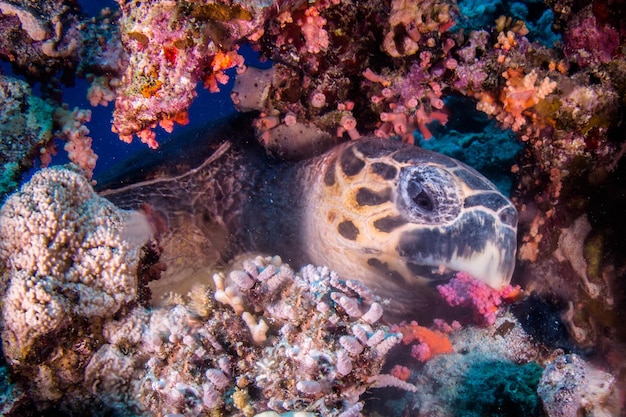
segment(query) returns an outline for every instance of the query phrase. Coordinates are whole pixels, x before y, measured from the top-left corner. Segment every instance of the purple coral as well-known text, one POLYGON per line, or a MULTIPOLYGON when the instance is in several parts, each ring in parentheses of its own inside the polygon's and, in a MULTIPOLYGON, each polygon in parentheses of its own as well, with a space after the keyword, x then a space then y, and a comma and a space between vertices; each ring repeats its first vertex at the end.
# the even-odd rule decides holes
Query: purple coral
POLYGON ((592 12, 591 6, 588 6, 576 15, 569 22, 563 38, 565 52, 575 59, 578 64, 583 67, 590 65, 598 65, 610 62, 612 58, 618 50, 620 43, 620 36, 618 31, 607 23, 601 24, 592 12))

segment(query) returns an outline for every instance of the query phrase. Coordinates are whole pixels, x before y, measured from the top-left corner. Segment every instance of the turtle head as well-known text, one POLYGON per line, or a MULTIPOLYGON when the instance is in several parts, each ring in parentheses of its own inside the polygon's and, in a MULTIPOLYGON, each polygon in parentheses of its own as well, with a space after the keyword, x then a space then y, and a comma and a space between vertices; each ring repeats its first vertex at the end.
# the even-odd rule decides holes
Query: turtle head
POLYGON ((516 244, 517 213, 511 202, 498 191, 489 181, 472 169, 452 159, 448 165, 423 163, 423 151, 422 157, 414 160, 414 164, 401 168, 397 186, 398 190, 395 203, 401 217, 407 221, 408 226, 397 234, 397 254, 414 275, 437 281, 437 276, 445 277, 445 271, 464 271, 497 289, 509 284, 514 267, 516 244), (438 268, 436 272, 431 269, 438 268))
POLYGON ((367 138, 348 143, 327 154, 322 161, 323 179, 313 193, 315 201, 312 207, 314 222, 307 225, 307 235, 319 243, 309 252, 312 262, 327 265, 348 277, 360 279, 376 289, 382 296, 408 303, 412 302, 411 290, 432 286, 447 281, 453 272, 464 271, 498 289, 508 284, 513 273, 516 250, 517 212, 513 205, 490 181, 470 167, 449 157, 395 141, 367 138))

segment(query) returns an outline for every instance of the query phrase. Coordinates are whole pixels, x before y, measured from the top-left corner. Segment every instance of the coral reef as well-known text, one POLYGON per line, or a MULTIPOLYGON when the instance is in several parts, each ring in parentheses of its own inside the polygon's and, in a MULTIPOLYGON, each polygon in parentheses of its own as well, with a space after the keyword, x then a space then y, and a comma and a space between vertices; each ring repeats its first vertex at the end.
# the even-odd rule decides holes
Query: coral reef
POLYGON ((19 400, 23 388, 27 389, 26 400, 41 410, 52 406, 77 416, 96 405, 103 414, 113 409, 122 415, 165 415, 169 414, 202 415, 212 411, 248 416, 265 410, 292 411, 306 409, 330 416, 357 415, 363 406, 360 397, 368 388, 393 387, 414 391, 416 387, 390 374, 379 373, 389 352, 403 337, 380 322, 384 310, 371 291, 358 281, 343 280, 326 268, 309 266, 296 273, 277 256, 244 260, 238 269, 214 274, 215 289, 197 285, 187 296, 169 295, 162 307, 146 309, 138 304, 141 281, 139 275, 153 230, 141 213, 120 210, 94 193, 85 176, 63 168, 43 169, 7 200, 0 213, 0 257, 2 268, 2 337, 4 354, 19 384, 12 399, 19 400))
MULTIPOLYGON (((386 7, 379 2, 325 2, 318 4, 255 2, 232 3, 196 2, 121 1, 119 15, 106 10, 94 20, 84 18, 76 8, 41 3, 51 22, 42 21, 32 10, 18 2, 7 3, 3 17, 19 31, 29 31, 33 49, 53 40, 56 50, 76 50, 69 65, 68 78, 73 71, 94 81, 89 96, 93 103, 117 102, 112 126, 126 142, 136 134, 151 147, 158 146, 153 129, 159 124, 167 131, 188 121, 187 111, 199 82, 214 91, 230 77, 223 71, 234 67, 245 73, 243 58, 237 52, 239 44, 250 41, 265 57, 274 60, 272 80, 265 80, 264 100, 252 108, 260 110, 259 135, 263 143, 278 150, 305 147, 304 155, 317 144, 373 132, 385 137, 395 133, 411 143, 415 133, 427 139, 432 137, 431 122, 446 124, 450 115, 443 98, 459 94, 477 101, 477 108, 498 120, 503 127, 512 127, 527 144, 525 162, 517 167, 522 193, 535 193, 538 187, 547 188, 546 203, 554 203, 577 155, 583 155, 593 167, 609 162, 614 146, 605 136, 618 120, 619 86, 625 70, 619 64, 620 29, 612 26, 613 20, 597 17, 590 6, 571 14, 562 46, 534 42, 527 26, 547 24, 552 10, 537 4, 514 3, 509 18, 495 15, 507 11, 499 1, 482 8, 463 3, 460 10, 454 2, 427 0, 416 2, 394 0, 386 7), (498 20, 490 33, 483 28, 491 22, 475 20, 480 17, 498 20), (298 145, 291 145, 286 137, 304 137, 298 145), (588 38, 596 41, 602 48, 591 48, 588 38), (541 184, 529 183, 530 178, 542 178, 541 184), (472 28, 468 34, 458 28, 472 28), (84 35, 73 34, 79 27, 84 35)), ((3 55, 10 58, 16 52, 8 51, 3 55)), ((28 72, 18 64, 17 71, 28 72)))
POLYGON ((420 388, 415 392, 403 393, 401 401, 371 399, 366 410, 367 415, 433 415, 445 417, 459 416, 506 415, 539 415, 540 401, 536 391, 543 369, 540 363, 551 356, 525 332, 515 318, 506 312, 497 318, 493 326, 470 326, 450 331, 448 335, 452 348, 448 353, 436 355, 424 362, 413 356, 404 356, 396 351, 392 352, 391 360, 401 361, 412 370, 407 381, 420 388))
MULTIPOLYGON (((0 0, 0 56, 24 81, 0 74, 0 199, 16 189, 21 175, 39 159, 45 167, 55 152, 54 137, 66 140, 65 148, 83 173, 56 170, 41 172, 3 207, 1 217, 3 342, 11 370, 22 379, 8 411, 23 416, 20 404, 55 405, 77 413, 106 403, 110 411, 201 413, 205 407, 250 416, 272 406, 277 414, 310 406, 319 413, 360 415, 363 389, 387 384, 410 389, 417 381, 425 387, 413 400, 418 412, 450 416, 459 396, 444 396, 467 384, 464 376, 495 367, 513 378, 525 369, 537 374, 531 358, 498 350, 489 356, 477 344, 467 345, 468 352, 429 356, 433 346, 446 344, 429 327, 405 324, 410 361, 381 377, 370 378, 383 367, 375 336, 391 342, 396 336, 376 320, 378 304, 350 287, 336 286, 327 272, 285 273, 289 279, 270 291, 270 279, 259 281, 260 269, 287 267, 265 259, 227 279, 156 309, 138 306, 144 278, 157 276, 160 265, 141 265, 147 252, 139 249, 147 235, 125 235, 127 221, 142 218, 119 210, 94 196, 86 182, 97 160, 91 146, 88 111, 63 107, 63 87, 83 76, 90 85, 87 95, 92 106, 115 102, 112 127, 125 142, 136 136, 155 149, 157 126, 168 132, 189 121, 188 111, 199 84, 215 92, 234 76, 233 104, 242 111, 258 111, 254 125, 260 143, 273 154, 290 159, 303 159, 333 144, 373 133, 444 151, 502 179, 501 190, 511 190, 521 218, 517 280, 533 298, 516 306, 523 326, 543 348, 580 352, 597 345, 596 359, 620 379, 626 374, 620 345, 626 338, 623 328, 626 223, 621 209, 626 203, 623 126, 626 115, 625 11, 624 0, 481 2, 443 0, 287 1, 196 1, 118 0, 119 9, 106 9, 94 17, 85 16, 76 1, 0 0), (328 328, 306 319, 293 324, 275 310, 262 313, 260 305, 284 306, 280 300, 290 299, 316 306, 333 294, 326 311, 316 311, 316 320, 338 317, 328 328), (245 44, 273 63, 269 70, 246 67, 240 47, 245 44), (192 356, 201 349, 229 358, 229 366, 192 356), (210 321, 212 313, 233 324, 232 333, 210 321), (293 375, 291 385, 271 386, 281 372, 293 375), (490 125, 463 111, 470 106, 492 121, 490 125), (557 324, 543 328, 537 323, 544 317, 557 324), (285 355, 285 362, 271 363, 271 355, 285 355), (312 377, 315 360, 318 373, 329 372, 317 380, 312 377), (298 352, 278 344, 286 339, 298 352), (324 338, 311 336, 316 325, 324 338), (437 383, 450 389, 432 392, 437 383), (559 308, 542 302, 557 299, 559 308), (297 299, 295 288, 308 290, 297 299), (116 370, 101 375, 99 368, 116 370)), ((601 415, 619 412, 603 404, 620 385, 574 356, 539 360, 547 368, 538 388, 546 415, 575 415, 581 410, 601 415), (562 370, 603 382, 607 391, 592 389, 597 398, 578 395, 591 387, 574 383, 562 370), (550 393, 563 386, 573 394, 562 401, 550 393)), ((505 338, 490 332, 502 326, 499 296, 457 278, 443 292, 449 302, 465 305, 484 329, 463 329, 510 345, 519 329, 517 322, 505 338)), ((536 381, 524 378, 519 398, 507 397, 520 413, 533 413, 538 403, 527 391, 536 381)), ((484 395, 512 386, 477 383, 484 395)), ((461 352, 459 332, 448 332, 453 351, 461 352)), ((523 347, 537 356, 537 347, 525 340, 523 347)), ((152 258, 158 258, 158 245, 152 242, 152 258)), ((470 317, 457 310, 463 323, 470 317)))
POLYGON ((33 96, 31 88, 26 82, 0 74, 0 200, 16 189, 22 173, 33 166, 36 157, 45 157, 46 150, 45 146, 52 138, 53 123, 52 118, 54 107, 37 97, 33 96))
MULTIPOLYGON (((615 122, 616 89, 621 72, 597 70, 598 66, 611 65, 619 59, 620 29, 612 26, 613 20, 597 17, 591 7, 582 8, 569 17, 569 26, 564 27, 563 48, 546 39, 545 46, 532 40, 551 37, 545 29, 554 11, 535 3, 514 3, 507 18, 496 14, 508 12, 500 1, 479 7, 464 1, 460 10, 454 2, 427 0, 416 2, 394 0, 386 8, 379 2, 326 2, 310 5, 290 1, 275 6, 270 2, 219 3, 210 1, 176 3, 121 1, 119 15, 106 10, 94 20, 86 19, 77 8, 45 1, 36 7, 18 2, 2 2, 4 19, 16 33, 27 32, 21 43, 50 54, 64 52, 68 75, 73 71, 94 80, 95 102, 106 92, 106 103, 115 95, 114 129, 127 141, 135 134, 152 147, 158 146, 152 129, 158 124, 170 132, 176 122, 184 124, 199 81, 212 91, 229 78, 223 71, 233 67, 245 72, 244 60, 237 52, 239 43, 252 42, 265 57, 275 60, 277 79, 262 112, 287 126, 283 119, 311 125, 329 135, 343 137, 342 118, 352 116, 357 130, 382 134, 396 133, 411 142, 414 130, 428 139, 432 134, 427 124, 434 121, 445 124, 449 116, 441 99, 456 93, 478 100, 478 108, 498 119, 505 127, 511 126, 528 142, 551 139, 553 150, 534 155, 547 174, 547 160, 562 159, 558 179, 567 175, 568 154, 590 151, 601 157, 608 146, 601 137, 615 122), (599 136, 600 142, 590 147, 590 136, 599 136), (491 33, 482 29, 497 20, 491 33), (458 28, 471 28, 469 35, 458 28), (37 8, 49 21, 36 14, 37 8)), ((14 57, 17 43, 9 42, 4 57, 14 57)), ((35 61, 36 51, 19 54, 35 61)), ((16 65, 17 71, 28 72, 24 65, 16 65)), ((309 140, 316 141, 320 135, 312 134, 309 140)), ((46 65, 52 71, 59 66, 46 65)))
POLYGON ((543 403, 544 411, 548 417, 572 417, 587 414, 601 416, 609 416, 618 415, 620 409, 618 394, 615 388, 615 378, 610 374, 594 367, 575 354, 561 355, 546 366, 541 378, 537 392, 543 403))

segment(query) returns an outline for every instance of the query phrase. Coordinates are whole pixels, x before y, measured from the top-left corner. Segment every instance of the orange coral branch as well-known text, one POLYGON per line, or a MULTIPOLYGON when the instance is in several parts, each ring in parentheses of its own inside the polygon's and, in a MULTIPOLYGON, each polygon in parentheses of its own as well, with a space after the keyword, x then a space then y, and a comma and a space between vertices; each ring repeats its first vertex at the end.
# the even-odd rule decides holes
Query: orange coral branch
POLYGON ((394 326, 393 330, 401 332, 403 336, 402 342, 405 344, 410 344, 416 341, 428 347, 426 356, 421 357, 422 360, 427 360, 436 355, 454 352, 452 344, 447 335, 442 332, 421 326, 417 322, 413 321, 408 324, 402 324, 398 326, 394 326))

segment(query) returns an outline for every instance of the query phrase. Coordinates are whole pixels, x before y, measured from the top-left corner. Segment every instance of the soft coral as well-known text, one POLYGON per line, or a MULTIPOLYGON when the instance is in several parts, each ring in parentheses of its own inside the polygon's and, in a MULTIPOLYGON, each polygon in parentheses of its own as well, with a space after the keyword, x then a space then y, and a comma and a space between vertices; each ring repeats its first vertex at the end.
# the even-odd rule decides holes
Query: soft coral
POLYGON ((484 325, 490 325, 494 323, 496 318, 496 313, 503 300, 511 300, 517 298, 521 291, 520 286, 514 286, 509 285, 500 290, 493 289, 485 283, 463 272, 459 272, 449 283, 437 287, 440 294, 448 303, 451 306, 462 306, 469 307, 474 313, 474 320, 478 323, 484 325))

